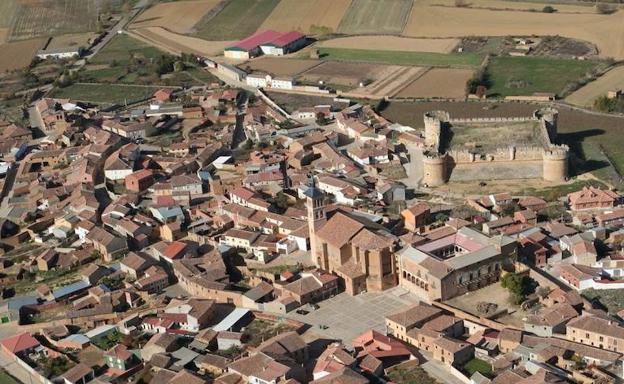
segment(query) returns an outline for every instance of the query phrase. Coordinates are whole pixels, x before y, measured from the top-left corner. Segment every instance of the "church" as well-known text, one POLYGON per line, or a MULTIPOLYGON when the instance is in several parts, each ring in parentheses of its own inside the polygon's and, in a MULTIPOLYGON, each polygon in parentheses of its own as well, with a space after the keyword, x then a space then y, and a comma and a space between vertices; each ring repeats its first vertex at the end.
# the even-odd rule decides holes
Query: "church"
POLYGON ((340 208, 327 212, 325 201, 325 196, 315 185, 313 177, 305 193, 310 235, 311 253, 312 260, 319 268, 337 275, 344 281, 344 288, 347 293, 354 295, 367 291, 381 291, 397 285, 396 265, 394 251, 397 238, 393 235, 383 226, 374 222, 355 212, 340 208))

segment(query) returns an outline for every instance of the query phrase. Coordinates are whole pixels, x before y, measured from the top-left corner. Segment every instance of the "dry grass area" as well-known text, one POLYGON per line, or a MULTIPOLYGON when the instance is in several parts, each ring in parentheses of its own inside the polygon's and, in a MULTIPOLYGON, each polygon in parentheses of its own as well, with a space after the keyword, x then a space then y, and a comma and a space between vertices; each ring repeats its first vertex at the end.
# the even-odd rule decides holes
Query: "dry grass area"
POLYGON ((355 36, 338 38, 324 41, 319 44, 321 47, 336 48, 363 49, 372 49, 383 48, 383 50, 398 51, 432 52, 437 53, 450 53, 459 44, 460 39, 453 38, 441 39, 432 39, 412 38, 381 35, 383 36, 355 36))
POLYGON ((446 98, 463 98, 465 95, 465 87, 466 83, 472 76, 474 71, 466 69, 456 69, 434 68, 428 71, 399 92, 395 97, 414 98, 431 98, 435 97, 446 98))
POLYGON ((565 99, 569 103, 582 106, 592 106, 595 99, 601 96, 606 95, 607 91, 617 89, 624 89, 624 66, 619 66, 612 69, 595 81, 591 82, 574 92, 565 99))
MULTIPOLYGON (((596 13, 592 2, 585 5, 577 3, 578 4, 562 4, 548 3, 547 1, 539 2, 527 2, 503 0, 474 0, 465 2, 473 9, 482 8, 496 10, 542 11, 544 6, 549 5, 556 9, 557 13, 596 13)), ((438 5, 455 7, 455 0, 419 0, 419 4, 438 5)))
POLYGON ((198 38, 177 34, 159 27, 149 27, 145 28, 135 29, 132 31, 144 39, 151 44, 170 52, 178 54, 183 52, 186 53, 192 53, 204 56, 214 56, 222 54, 224 47, 231 43, 230 41, 209 41, 198 38))
POLYGON ((294 76, 311 68, 319 64, 319 61, 302 59, 290 59, 271 57, 261 57, 259 58, 240 65, 241 68, 248 68, 254 71, 263 72, 278 76, 294 76))
POLYGON ((37 51, 42 48, 46 40, 41 38, 39 39, 34 39, 16 42, 12 42, 1 45, 2 55, 0 55, 0 72, 5 72, 3 71, 18 69, 29 65, 37 51))
POLYGON ((165 28, 174 32, 183 34, 192 32, 193 27, 201 20, 203 16, 218 4, 220 0, 189 0, 185 1, 179 1, 164 3, 160 3, 150 8, 144 12, 131 24, 130 28, 161 27, 165 28))
POLYGON ((624 44, 620 43, 624 40, 624 12, 620 11, 610 15, 557 13, 549 14, 536 12, 496 11, 482 9, 430 6, 425 4, 415 3, 403 34, 407 36, 424 37, 457 37, 474 35, 479 36, 532 35, 559 35, 591 42, 597 45, 601 57, 612 57, 618 59, 624 59, 624 44))
POLYGON ((336 31, 341 20, 349 7, 351 0, 282 0, 275 8, 259 29, 271 29, 281 31, 287 31, 296 30, 306 33, 318 34, 318 27, 323 27, 327 29, 327 33, 336 31))
POLYGON ((388 66, 384 65, 371 64, 367 63, 343 62, 334 62, 328 61, 305 72, 301 75, 300 80, 305 82, 318 83, 320 80, 327 84, 349 88, 357 87, 360 82, 370 81, 374 81, 383 76, 386 72, 388 66))
POLYGON ((0 28, 0 44, 1 44, 7 41, 8 36, 9 32, 8 28, 0 28))
POLYGON ((50 49, 78 46, 88 47, 90 45, 90 41, 96 37, 97 37, 97 33, 81 33, 77 34, 69 34, 57 36, 53 37, 47 47, 48 51, 50 49))

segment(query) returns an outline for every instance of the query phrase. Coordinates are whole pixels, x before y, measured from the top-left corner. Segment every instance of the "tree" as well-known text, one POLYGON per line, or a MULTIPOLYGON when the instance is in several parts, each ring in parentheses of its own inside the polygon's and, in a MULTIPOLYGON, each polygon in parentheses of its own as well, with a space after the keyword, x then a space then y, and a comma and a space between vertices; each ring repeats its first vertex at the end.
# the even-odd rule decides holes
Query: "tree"
POLYGON ((542 299, 546 298, 549 294, 550 292, 550 288, 545 286, 543 287, 539 287, 536 293, 542 299))
POLYGON ((526 296, 529 292, 531 287, 531 280, 528 276, 514 273, 506 273, 501 279, 501 286, 509 291, 511 302, 517 305, 520 304, 525 300, 526 300, 526 296))
POLYGON ((283 209, 287 209, 289 205, 287 196, 282 192, 280 190, 275 197, 275 204, 278 208, 283 209))
POLYGON ((554 7, 547 5, 542 10, 542 12, 547 13, 552 13, 556 12, 556 9, 554 7))
POLYGON ((183 62, 181 61, 177 61, 173 64, 173 68, 174 72, 180 72, 184 70, 185 68, 185 66, 183 62))

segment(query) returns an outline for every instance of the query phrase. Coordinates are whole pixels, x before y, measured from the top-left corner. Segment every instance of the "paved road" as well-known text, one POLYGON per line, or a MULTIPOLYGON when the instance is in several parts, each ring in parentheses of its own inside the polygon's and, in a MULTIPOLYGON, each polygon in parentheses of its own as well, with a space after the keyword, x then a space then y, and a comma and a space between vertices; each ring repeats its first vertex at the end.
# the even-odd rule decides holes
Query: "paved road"
POLYGON ((414 145, 407 145, 407 149, 410 157, 410 162, 404 165, 408 178, 401 180, 408 188, 412 188, 415 190, 419 190, 419 184, 424 174, 423 170, 422 163, 423 156, 422 149, 414 145))

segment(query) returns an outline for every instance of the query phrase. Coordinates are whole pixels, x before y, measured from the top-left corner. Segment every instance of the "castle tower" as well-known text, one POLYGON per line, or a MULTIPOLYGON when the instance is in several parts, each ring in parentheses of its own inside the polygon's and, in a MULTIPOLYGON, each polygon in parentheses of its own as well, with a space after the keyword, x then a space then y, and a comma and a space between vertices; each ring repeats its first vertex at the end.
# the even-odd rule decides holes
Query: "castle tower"
POLYGON ((438 186, 443 184, 446 182, 445 161, 445 155, 433 155, 423 154, 423 177, 422 184, 429 186, 438 186))
POLYGON ((548 134, 551 143, 555 143, 557 135, 558 110, 553 108, 546 107, 535 111, 534 115, 538 118, 543 122, 548 134))
POLYGON ((568 176, 568 162, 569 150, 567 146, 557 146, 545 151, 543 155, 543 178, 545 181, 558 182, 562 182, 566 180, 568 176))
POLYGON ((324 194, 315 185, 314 177, 311 175, 308 188, 305 192, 306 198, 306 204, 310 241, 310 256, 313 262, 323 269, 327 269, 327 261, 322 258, 322 254, 319 249, 316 240, 316 231, 326 220, 326 214, 324 200, 324 194))
POLYGON ((424 113, 425 140, 425 146, 435 148, 437 151, 439 148, 442 131, 442 125, 443 123, 442 118, 444 117, 445 113, 441 111, 432 111, 424 113))

